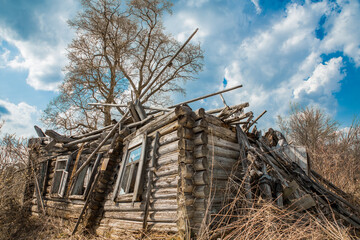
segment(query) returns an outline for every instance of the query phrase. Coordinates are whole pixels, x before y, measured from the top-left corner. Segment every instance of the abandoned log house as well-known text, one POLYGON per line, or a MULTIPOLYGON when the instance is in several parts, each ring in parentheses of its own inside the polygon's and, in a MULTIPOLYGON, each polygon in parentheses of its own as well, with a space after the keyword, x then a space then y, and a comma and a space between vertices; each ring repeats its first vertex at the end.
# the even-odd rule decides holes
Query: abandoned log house
POLYGON ((77 221, 74 232, 79 225, 99 235, 112 238, 117 238, 130 231, 137 233, 160 232, 172 233, 184 238, 195 238, 204 226, 215 225, 217 214, 227 205, 228 197, 227 187, 230 182, 243 182, 242 187, 249 202, 259 194, 265 199, 275 202, 278 206, 293 205, 302 210, 310 209, 319 205, 326 206, 330 203, 336 214, 356 227, 360 226, 360 221, 354 213, 357 209, 332 191, 320 184, 321 176, 316 176, 307 165, 306 151, 288 145, 280 133, 271 129, 263 136, 256 128, 255 124, 261 115, 253 121, 253 113, 244 111, 248 103, 206 111, 201 108, 194 111, 187 105, 190 101, 166 109, 148 108, 137 102, 128 104, 128 112, 115 124, 96 131, 74 136, 63 136, 49 129, 44 133, 36 127, 39 137, 30 140, 30 162, 37 166, 37 176, 28 196, 32 201, 32 214, 44 214, 77 221), (252 189, 255 182, 259 187, 260 191, 252 189))

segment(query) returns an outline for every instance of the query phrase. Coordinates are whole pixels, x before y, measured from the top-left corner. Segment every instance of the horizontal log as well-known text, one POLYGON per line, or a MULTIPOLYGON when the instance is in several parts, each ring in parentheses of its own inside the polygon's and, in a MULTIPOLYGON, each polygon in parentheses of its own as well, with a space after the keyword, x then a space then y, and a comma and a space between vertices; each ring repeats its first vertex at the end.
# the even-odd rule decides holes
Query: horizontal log
MULTIPOLYGON (((132 231, 137 231, 142 230, 143 222, 144 221, 133 221, 117 219, 107 218, 103 218, 100 223, 99 227, 96 229, 96 233, 100 235, 103 235, 108 236, 109 232, 118 231, 122 234, 121 230, 122 228, 125 232, 132 231), (101 232, 101 229, 104 229, 103 232, 101 232)), ((175 222, 173 223, 156 222, 152 221, 148 221, 148 228, 150 231, 171 232, 177 232, 177 226, 175 222)))
POLYGON ((175 141, 165 145, 160 145, 158 149, 158 154, 160 155, 175 151, 179 149, 179 140, 177 141, 175 141))
POLYGON ((207 172, 208 171, 198 171, 200 172, 195 172, 193 179, 194 179, 194 184, 197 185, 205 185, 209 183, 209 176, 207 172))
POLYGON ((171 132, 160 137, 159 140, 159 145, 165 145, 174 141, 179 140, 178 131, 174 131, 172 132, 171 132))
POLYGON ((208 137, 207 133, 203 131, 204 132, 200 132, 196 134, 195 133, 194 140, 194 144, 197 145, 203 145, 208 143, 208 137))
POLYGON ((179 167, 177 163, 175 161, 173 164, 161 165, 161 166, 156 168, 154 172, 156 177, 160 177, 170 175, 177 174, 179 170, 179 167))
POLYGON ((231 129, 223 127, 218 126, 211 123, 208 123, 208 128, 209 138, 210 140, 210 134, 213 133, 213 135, 214 135, 232 142, 237 143, 236 132, 231 130, 231 129))
MULTIPOLYGON (((118 219, 126 220, 141 221, 144 219, 144 213, 143 211, 133 212, 112 212, 106 211, 105 210, 104 215, 105 218, 118 219)), ((164 211, 156 211, 150 210, 149 213, 148 217, 148 221, 165 222, 175 222, 177 218, 177 212, 175 211, 168 211, 170 210, 164 211)))
POLYGON ((196 121, 195 122, 195 123, 193 127, 193 132, 196 133, 203 131, 205 131, 207 129, 208 125, 207 121, 204 119, 200 119, 196 121))
POLYGON ((238 159, 240 154, 239 151, 235 151, 230 149, 226 149, 222 147, 214 146, 210 145, 207 145, 208 149, 208 152, 210 157, 214 155, 215 156, 219 156, 224 157, 231 158, 235 160, 237 160, 238 159))
MULTIPOLYGON (((172 111, 160 117, 149 123, 137 130, 135 135, 137 135, 145 132, 145 131, 149 133, 148 136, 151 136, 153 132, 154 135, 156 131, 168 124, 175 121, 178 117, 176 116, 175 111, 172 111)), ((163 134, 159 133, 162 135, 165 135, 163 134)))
POLYGON ((207 156, 209 152, 207 146, 203 145, 197 145, 199 146, 195 146, 194 150, 194 154, 195 158, 207 157, 205 156, 207 156))
POLYGON ((157 165, 160 166, 170 164, 177 164, 178 161, 179 153, 176 149, 175 151, 166 153, 159 156, 159 157, 156 161, 157 165))
POLYGON ((193 191, 193 195, 197 198, 207 198, 209 194, 209 187, 207 185, 204 185, 200 186, 195 186, 194 190, 193 191))
POLYGON ((102 134, 103 133, 99 133, 95 135, 93 135, 79 139, 68 143, 64 144, 64 147, 67 148, 78 144, 81 143, 92 141, 98 139, 102 134))
MULTIPOLYGON (((176 188, 178 184, 179 176, 177 172, 176 174, 159 177, 157 177, 153 178, 153 188, 167 188, 172 187, 176 188)), ((145 182, 147 182, 147 175, 145 178, 145 182)))
MULTIPOLYGON (((111 211, 115 212, 124 211, 144 211, 145 207, 145 203, 144 201, 140 202, 135 202, 134 205, 130 202, 119 202, 115 203, 111 200, 107 200, 104 205, 104 211, 111 211)), ((155 199, 151 198, 150 201, 149 205, 149 209, 154 211, 156 210, 169 211, 176 210, 178 206, 177 205, 177 200, 176 198, 170 199, 164 199, 158 198, 160 199, 155 199)))
MULTIPOLYGON (((191 193, 193 191, 194 187, 193 183, 191 179, 186 179, 184 178, 180 180, 181 184, 180 185, 181 189, 180 191, 187 193, 191 193)), ((179 191, 178 194, 180 194, 179 191)))
POLYGON ((196 171, 207 170, 209 167, 209 165, 207 157, 203 157, 195 159, 193 166, 194 164, 194 168, 196 171))
POLYGON ((152 189, 152 198, 168 198, 166 199, 174 198, 174 199, 176 198, 178 193, 177 188, 161 188, 157 189, 152 189))
POLYGON ((237 143, 232 142, 215 135, 209 135, 207 136, 208 140, 208 145, 213 145, 227 149, 236 150, 234 151, 239 151, 239 144, 237 143))
POLYGON ((230 170, 234 167, 238 160, 233 158, 224 157, 220 156, 212 155, 212 153, 209 153, 207 157, 207 161, 210 169, 215 168, 230 170))

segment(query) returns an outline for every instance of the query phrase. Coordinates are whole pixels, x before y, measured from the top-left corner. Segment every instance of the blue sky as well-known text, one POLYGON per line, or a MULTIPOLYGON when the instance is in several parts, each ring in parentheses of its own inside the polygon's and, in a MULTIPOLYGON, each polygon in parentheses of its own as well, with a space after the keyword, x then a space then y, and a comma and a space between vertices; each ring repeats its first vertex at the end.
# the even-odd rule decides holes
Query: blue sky
MULTIPOLYGON (((198 27, 199 31, 193 41, 200 42, 205 53, 204 71, 199 74, 197 80, 186 84, 187 93, 186 97, 174 95, 174 103, 223 89, 225 77, 227 87, 243 84, 243 88, 223 95, 229 105, 245 102, 250 102, 250 109, 258 116, 265 108, 268 112, 259 123, 260 128, 274 127, 277 115, 287 114, 290 102, 317 105, 324 109, 345 127, 350 124, 354 116, 360 113, 360 4, 358 0, 346 1, 307 1, 233 0, 174 0, 173 14, 164 16, 165 30, 171 33, 180 41, 184 41, 198 27)), ((39 119, 48 102, 57 95, 56 89, 65 74, 61 71, 67 62, 66 55, 66 47, 73 37, 73 32, 67 25, 66 21, 75 15, 79 7, 79 1, 71 0, 16 0, 0 0, 0 119, 6 121, 2 131, 28 137, 34 135, 33 125, 41 125, 39 119)), ((190 105, 194 108, 203 107, 207 109, 223 106, 221 100, 218 96, 190 105)))

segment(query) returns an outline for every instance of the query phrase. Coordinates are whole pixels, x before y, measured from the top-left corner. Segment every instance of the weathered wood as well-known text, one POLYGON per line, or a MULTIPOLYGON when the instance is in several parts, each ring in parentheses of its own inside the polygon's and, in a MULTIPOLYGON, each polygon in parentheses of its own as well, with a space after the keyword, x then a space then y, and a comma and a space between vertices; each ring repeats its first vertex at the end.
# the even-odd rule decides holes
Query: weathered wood
POLYGON ((174 105, 170 107, 170 108, 185 104, 186 104, 197 101, 203 99, 213 96, 223 93, 234 90, 235 89, 243 87, 241 86, 243 85, 240 85, 227 89, 217 92, 210 94, 200 97, 190 100, 174 105))
POLYGON ((195 186, 195 187, 193 191, 193 195, 197 198, 207 198, 209 194, 209 186, 205 185, 201 185, 203 186, 195 186))
POLYGON ((143 221, 143 233, 146 232, 147 232, 148 225, 147 224, 149 212, 150 199, 151 193, 151 187, 153 183, 154 173, 154 168, 156 164, 156 162, 155 162, 157 157, 156 152, 157 147, 158 149, 159 141, 159 132, 157 132, 155 136, 154 143, 154 149, 153 153, 151 157, 150 164, 150 171, 148 171, 147 190, 146 188, 145 198, 146 202, 145 203, 145 207, 143 221))
POLYGON ((238 139, 240 153, 239 158, 239 160, 240 162, 241 160, 244 177, 245 178, 244 181, 245 195, 248 201, 248 207, 251 207, 252 203, 251 204, 252 199, 252 195, 250 183, 250 179, 248 171, 248 162, 245 147, 246 146, 244 138, 246 138, 246 136, 238 124, 236 127, 237 141, 238 139))
POLYGON ((209 183, 209 177, 207 171, 200 171, 195 173, 193 178, 194 180, 194 184, 197 185, 204 185, 209 183))
POLYGON ((34 128, 38 136, 38 137, 43 138, 41 137, 46 137, 46 136, 42 130, 42 129, 35 125, 34 124, 34 128))
POLYGON ((134 122, 137 122, 141 120, 137 112, 133 103, 131 102, 128 103, 128 108, 132 118, 134 122))
MULTIPOLYGON (((239 105, 235 105, 228 107, 231 109, 233 109, 242 110, 240 109, 245 108, 249 106, 249 104, 247 101, 246 103, 238 104, 239 105)), ((212 114, 220 112, 225 108, 223 107, 224 108, 215 109, 206 111, 207 114, 212 114)))
POLYGON ((142 121, 143 120, 147 118, 147 117, 146 113, 143 107, 139 101, 140 100, 136 100, 134 105, 135 109, 138 114, 138 115, 142 121))
POLYGON ((184 116, 180 116, 178 121, 180 126, 187 128, 193 128, 195 124, 195 120, 190 116, 186 115, 184 116))
POLYGON ((192 165, 193 164, 190 164, 180 163, 179 168, 180 166, 180 172, 182 177, 188 179, 192 179, 192 178, 194 174, 194 169, 192 165))
MULTIPOLYGON (((142 226, 142 221, 134 221, 124 220, 109 218, 103 218, 101 221, 99 228, 98 227, 96 231, 97 231, 102 228, 106 229, 104 233, 104 234, 109 233, 109 228, 111 228, 111 231, 118 230, 121 232, 121 228, 127 232, 128 231, 136 231, 141 230, 142 226)), ((156 222, 149 221, 148 223, 149 225, 149 229, 156 231, 177 232, 177 230, 176 223, 172 223, 156 222)))
POLYGON ((178 192, 176 188, 162 188, 160 189, 152 189, 152 197, 155 198, 164 198, 169 199, 171 198, 176 199, 177 194, 178 192))
POLYGON ((172 132, 164 135, 159 138, 159 143, 160 145, 164 145, 180 139, 178 135, 178 131, 174 131, 172 132))
POLYGON ((99 134, 88 136, 90 137, 86 137, 76 140, 75 140, 71 142, 64 144, 63 147, 67 148, 78 144, 81 143, 87 142, 100 138, 101 134, 102 135, 100 132, 99 134))
POLYGON ((208 125, 207 121, 205 119, 202 119, 195 121, 195 123, 193 127, 193 132, 196 133, 203 131, 205 131, 207 129, 208 125))
MULTIPOLYGON (((144 212, 111 212, 108 211, 104 212, 104 218, 120 219, 125 220, 142 221, 143 223, 144 217, 144 212)), ((177 212, 175 211, 149 211, 148 214, 149 221, 164 222, 175 222, 176 220, 177 212)))
POLYGON ((234 167, 237 161, 237 159, 225 157, 217 156, 213 156, 211 152, 210 152, 207 157, 208 164, 210 169, 215 168, 213 169, 217 168, 221 169, 230 170, 234 167))
MULTIPOLYGON (((136 202, 133 204, 130 202, 124 202, 114 203, 113 201, 109 200, 105 202, 104 207, 104 211, 112 211, 116 212, 123 211, 139 211, 143 212, 145 208, 145 204, 142 202, 136 202)), ((149 209, 152 211, 160 210, 163 211, 169 211, 176 210, 178 206, 177 205, 177 200, 175 199, 157 198, 159 199, 151 199, 149 206, 149 209)))
POLYGON ((46 130, 45 134, 50 137, 54 139, 56 142, 63 143, 67 143, 73 141, 74 139, 61 135, 55 131, 53 130, 46 130))
POLYGON ((194 149, 194 142, 191 140, 182 138, 178 142, 178 149, 180 150, 184 150, 193 151, 194 149))
MULTIPOLYGON (((113 128, 111 130, 97 147, 90 155, 80 168, 77 171, 74 175, 75 178, 84 168, 85 168, 87 164, 89 164, 92 158, 97 152, 106 142, 115 132, 120 125, 122 121, 120 120, 119 122, 115 124, 113 128)), ((129 113, 128 111, 123 117, 122 119, 126 119, 125 118, 129 113)))
POLYGON ((195 113, 195 120, 202 119, 200 118, 205 118, 205 112, 204 108, 199 108, 201 109, 197 109, 194 113, 195 113))
POLYGON ((251 122, 253 123, 251 123, 247 126, 246 131, 248 131, 251 127, 251 126, 257 122, 267 111, 268 110, 264 110, 254 121, 251 122))
POLYGON ((158 178, 159 177, 170 175, 174 175, 172 174, 178 173, 178 168, 179 168, 177 163, 176 162, 173 164, 161 165, 161 166, 155 169, 155 174, 158 178))
POLYGON ((147 116, 147 117, 137 122, 131 123, 126 126, 126 127, 131 128, 139 126, 144 124, 150 120, 154 118, 154 116, 147 116))
POLYGON ((230 118, 225 119, 224 121, 227 123, 231 123, 240 121, 253 115, 253 112, 249 111, 251 112, 248 112, 244 113, 239 116, 235 116, 230 118))
POLYGON ((292 209, 301 210, 303 211, 315 206, 316 204, 316 203, 313 198, 312 198, 310 194, 307 194, 305 195, 299 199, 297 199, 293 201, 291 206, 289 207, 292 209))
POLYGON ((176 116, 184 116, 188 115, 189 116, 193 114, 191 113, 193 113, 191 108, 189 106, 185 105, 179 106, 181 105, 175 107, 175 112, 176 116))
POLYGON ((209 144, 208 146, 207 144, 208 152, 210 155, 211 156, 218 156, 230 158, 234 159, 238 159, 239 155, 239 151, 235 151, 230 149, 226 149, 222 147, 214 146, 213 146, 209 144))
POLYGON ((180 127, 177 131, 177 135, 179 138, 192 139, 194 138, 194 134, 192 130, 193 129, 186 128, 184 127, 180 127))
POLYGON ((71 136, 71 138, 75 139, 79 139, 87 137, 93 135, 101 133, 113 127, 115 125, 111 125, 107 126, 103 128, 97 130, 91 131, 91 132, 80 135, 71 136))
POLYGON ((84 213, 86 208, 89 203, 91 195, 92 191, 93 193, 94 187, 95 187, 100 175, 100 173, 98 172, 90 188, 89 193, 84 204, 84 205, 78 218, 76 224, 74 228, 74 230, 73 230, 71 235, 73 235, 76 231, 79 224, 84 213))
POLYGON ((169 164, 177 164, 178 160, 179 153, 176 149, 175 151, 166 153, 159 156, 159 158, 157 159, 157 163, 160 167, 161 166, 169 164))
POLYGON ((195 158, 197 158, 206 157, 209 151, 207 147, 208 146, 202 145, 197 145, 199 146, 195 146, 194 150, 194 154, 195 158))
POLYGON ((195 134, 194 140, 194 144, 197 145, 203 145, 208 143, 208 137, 207 133, 203 132, 202 132, 195 134))
POLYGON ((160 155, 161 155, 171 152, 178 150, 179 150, 179 140, 177 141, 175 141, 165 145, 161 145, 158 149, 159 156, 160 155))
POLYGON ((214 135, 208 135, 208 145, 214 145, 218 147, 220 147, 226 149, 230 149, 235 151, 239 151, 239 147, 238 144, 235 143, 219 137, 214 135))
POLYGON ((195 159, 193 154, 192 153, 192 152, 184 150, 180 150, 178 158, 178 162, 179 164, 182 163, 191 164, 193 163, 195 159), (185 156, 184 154, 185 152, 185 156))
POLYGON ((194 164, 194 169, 197 171, 205 170, 209 168, 209 165, 207 157, 203 157, 195 159, 194 164))
POLYGON ((144 126, 137 130, 137 131, 136 135, 141 133, 145 132, 145 131, 149 133, 148 135, 151 136, 151 133, 154 132, 153 135, 155 135, 155 131, 158 130, 160 133, 160 135, 164 135, 159 129, 170 123, 174 122, 177 118, 175 111, 172 111, 168 113, 144 126))

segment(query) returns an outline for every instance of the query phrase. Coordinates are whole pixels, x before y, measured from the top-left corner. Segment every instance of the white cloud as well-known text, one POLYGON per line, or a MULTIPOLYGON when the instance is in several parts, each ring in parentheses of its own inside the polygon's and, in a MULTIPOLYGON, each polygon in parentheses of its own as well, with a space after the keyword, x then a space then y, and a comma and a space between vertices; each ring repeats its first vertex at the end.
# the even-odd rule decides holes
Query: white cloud
POLYGON ((322 50, 327 53, 339 51, 343 51, 346 55, 352 58, 358 68, 360 65, 360 29, 359 25, 360 21, 360 5, 359 1, 355 0, 341 2, 342 6, 341 12, 334 12, 334 13, 329 20, 328 27, 328 33, 325 37, 322 46, 322 50))
POLYGON ((253 3, 256 10, 256 13, 259 14, 263 11, 262 10, 259 4, 259 0, 251 0, 252 4, 253 3))
POLYGON ((342 61, 342 56, 337 58, 333 58, 329 61, 324 64, 321 63, 317 65, 311 76, 307 80, 302 82, 299 86, 294 89, 294 98, 299 99, 305 97, 306 95, 319 96, 323 96, 332 97, 332 93, 338 91, 340 87, 339 81, 342 80, 345 75, 341 71, 341 67, 343 66, 342 61))
POLYGON ((13 46, 17 51, 17 53, 11 52, 12 58, 4 58, 8 56, 2 56, 0 66, 4 66, 17 70, 28 70, 27 83, 36 90, 46 90, 55 91, 58 85, 63 79, 62 69, 65 65, 67 61, 65 48, 72 37, 72 32, 68 27, 66 21, 75 10, 68 11, 74 7, 74 2, 70 0, 64 1, 55 1, 43 11, 36 9, 36 5, 33 9, 28 9, 28 15, 33 16, 31 24, 26 22, 22 23, 23 28, 21 28, 8 24, 7 16, 3 16, 0 22, 0 40, 4 41, 9 45, 13 46), (29 33, 22 33, 29 27, 29 33))
POLYGON ((202 5, 206 3, 210 0, 187 0, 186 2, 187 6, 192 7, 199 7, 204 6, 202 5))
POLYGON ((36 135, 33 126, 37 124, 37 121, 40 117, 41 112, 34 106, 32 106, 24 102, 21 102, 17 104, 12 103, 8 101, 0 99, 0 105, 2 109, 7 108, 5 113, 0 112, 0 120, 5 122, 1 130, 1 134, 9 133, 10 134, 15 134, 19 137, 31 137, 36 135))

